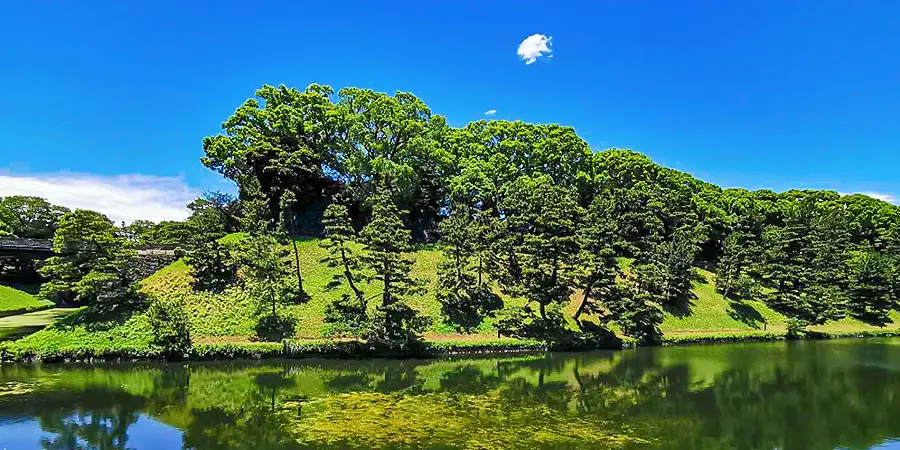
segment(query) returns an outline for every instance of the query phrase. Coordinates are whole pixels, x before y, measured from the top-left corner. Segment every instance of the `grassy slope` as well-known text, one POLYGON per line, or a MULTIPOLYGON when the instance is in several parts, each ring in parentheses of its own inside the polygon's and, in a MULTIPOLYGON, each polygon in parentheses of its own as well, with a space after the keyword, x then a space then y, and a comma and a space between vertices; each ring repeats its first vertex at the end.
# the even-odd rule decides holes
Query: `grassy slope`
POLYGON ((39 299, 28 293, 6 286, 0 285, 0 316, 5 315, 15 314, 44 309, 51 307, 53 303, 49 301, 39 299))
MULTIPOLYGON (((184 299, 195 343, 245 342, 252 337, 256 310, 252 301, 236 288, 219 295, 193 292, 189 268, 180 260, 142 281, 143 289, 152 295, 180 297, 184 299)), ((731 303, 714 291, 714 274, 698 269, 691 302, 686 311, 667 311, 661 328, 666 336, 691 336, 725 334, 746 334, 762 331, 764 326, 768 331, 785 332, 784 317, 761 302, 731 303)), ((27 348, 48 348, 61 349, 86 346, 109 348, 127 346, 142 349, 150 344, 150 327, 143 313, 98 321, 84 311, 62 320, 55 325, 22 339, 19 344, 27 348)), ((298 245, 306 290, 312 298, 306 304, 289 307, 291 311, 299 320, 297 335, 301 338, 320 338, 325 306, 347 292, 346 288, 329 291, 325 287, 334 271, 319 263, 325 252, 315 239, 300 239, 298 245)), ((433 341, 457 337, 440 320, 440 307, 435 298, 436 268, 441 256, 439 249, 425 248, 414 253, 413 275, 426 284, 426 294, 413 300, 413 306, 435 321, 426 336, 433 341)), ((879 329, 852 319, 844 320, 812 328, 817 331, 844 333, 867 331, 879 329)), ((489 328, 480 335, 465 338, 473 342, 495 336, 489 328)), ((900 329, 900 314, 893 312, 894 323, 888 324, 888 329, 900 329)), ((370 295, 378 291, 379 286, 370 283, 364 290, 370 295)), ((573 297, 573 304, 567 309, 573 310, 578 299, 573 297)))

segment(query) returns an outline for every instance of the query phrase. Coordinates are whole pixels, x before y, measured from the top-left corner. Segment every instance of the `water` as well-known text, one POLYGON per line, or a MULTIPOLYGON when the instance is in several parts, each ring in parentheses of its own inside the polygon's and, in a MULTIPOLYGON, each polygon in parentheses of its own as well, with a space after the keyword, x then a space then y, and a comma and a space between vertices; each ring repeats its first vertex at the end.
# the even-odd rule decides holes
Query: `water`
POLYGON ((318 360, 244 363, 0 366, 0 449, 63 448, 144 449, 189 448, 208 449, 390 448, 479 449, 518 448, 664 448, 668 449, 727 448, 791 449, 900 448, 900 390, 900 339, 722 345, 467 359, 415 360, 318 360))

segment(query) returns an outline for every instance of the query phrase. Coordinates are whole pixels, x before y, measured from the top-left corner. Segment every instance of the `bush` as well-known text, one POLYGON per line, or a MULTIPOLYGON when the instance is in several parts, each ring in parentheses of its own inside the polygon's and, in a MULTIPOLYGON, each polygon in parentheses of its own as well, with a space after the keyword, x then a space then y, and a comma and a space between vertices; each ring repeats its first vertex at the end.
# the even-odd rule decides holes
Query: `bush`
POLYGON ((787 337, 791 339, 796 339, 800 337, 805 331, 806 323, 802 320, 795 318, 789 318, 786 320, 787 332, 787 337))
POLYGON ((165 354, 174 357, 184 357, 191 351, 191 342, 189 326, 186 313, 180 301, 171 299, 157 299, 151 303, 147 314, 152 330, 152 344, 162 349, 165 354))
POLYGON ((295 332, 295 321, 293 317, 285 314, 270 314, 261 316, 255 330, 258 338, 264 341, 271 342, 278 342, 284 339, 293 337, 295 332))

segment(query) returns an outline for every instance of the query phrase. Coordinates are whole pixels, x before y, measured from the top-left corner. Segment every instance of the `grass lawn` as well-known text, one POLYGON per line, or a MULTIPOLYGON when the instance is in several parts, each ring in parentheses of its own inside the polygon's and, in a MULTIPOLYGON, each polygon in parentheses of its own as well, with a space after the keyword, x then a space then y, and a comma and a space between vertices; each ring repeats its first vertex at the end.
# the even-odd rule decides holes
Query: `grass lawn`
POLYGON ((79 309, 75 308, 53 308, 40 311, 22 314, 0 318, 0 340, 21 337, 35 332, 73 313, 79 309))
POLYGON ((53 306, 53 302, 36 298, 35 296, 11 287, 0 285, 0 317, 17 314, 49 308, 53 306))

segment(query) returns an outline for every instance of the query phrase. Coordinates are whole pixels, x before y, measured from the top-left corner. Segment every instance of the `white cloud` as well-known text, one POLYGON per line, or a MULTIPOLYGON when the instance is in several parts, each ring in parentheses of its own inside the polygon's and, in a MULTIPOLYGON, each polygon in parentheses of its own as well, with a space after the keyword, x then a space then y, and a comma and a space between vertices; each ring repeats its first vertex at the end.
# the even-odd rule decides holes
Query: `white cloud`
POLYGON ((890 203, 894 204, 898 204, 898 198, 894 195, 885 193, 881 193, 872 191, 865 191, 861 192, 848 193, 844 192, 839 192, 839 194, 844 195, 862 194, 870 197, 890 203))
POLYGON ((496 114, 497 112, 497 110, 495 109, 490 109, 483 114, 487 116, 492 116, 496 114))
POLYGON ((106 214, 109 218, 117 223, 121 221, 130 222, 140 219, 156 221, 185 219, 190 212, 185 205, 198 196, 197 192, 190 188, 182 178, 139 175, 99 176, 87 174, 67 173, 53 173, 55 174, 22 175, 0 174, 0 197, 12 195, 25 195, 41 197, 52 203, 75 209, 90 209, 106 214))
POLYGON ((551 37, 541 34, 534 34, 524 39, 519 45, 517 52, 518 56, 522 58, 526 64, 532 64, 539 58, 543 56, 552 57, 550 45, 551 37))

